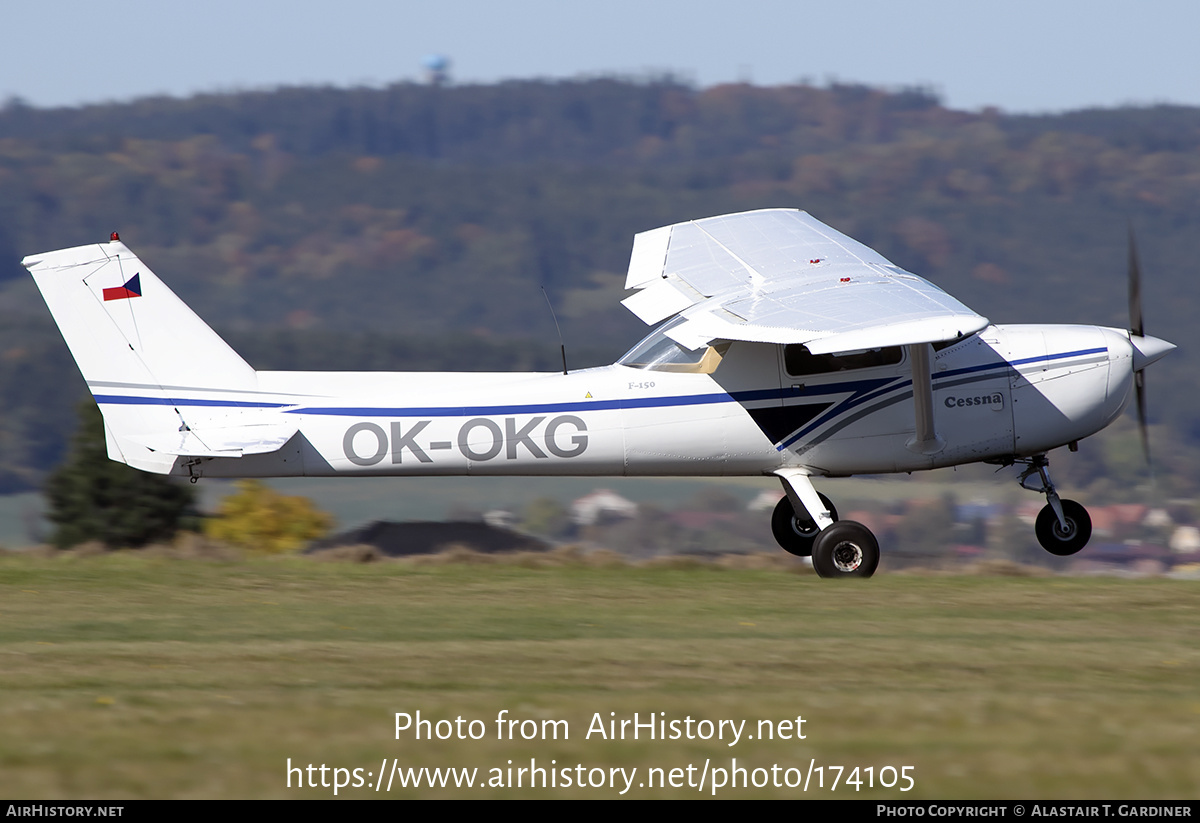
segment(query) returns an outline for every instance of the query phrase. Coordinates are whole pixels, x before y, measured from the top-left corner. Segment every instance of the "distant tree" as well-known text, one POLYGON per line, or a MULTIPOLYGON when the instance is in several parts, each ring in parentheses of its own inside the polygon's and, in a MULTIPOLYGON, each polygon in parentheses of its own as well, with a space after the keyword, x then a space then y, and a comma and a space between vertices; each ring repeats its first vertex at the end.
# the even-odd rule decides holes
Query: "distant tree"
POLYGON ((79 424, 69 457, 48 478, 45 488, 49 506, 49 519, 56 525, 50 541, 60 549, 90 541, 98 541, 111 548, 140 547, 155 541, 170 539, 192 514, 195 494, 190 486, 163 476, 144 472, 108 459, 102 414, 90 398, 79 405, 79 424))
POLYGON ((273 553, 295 551, 311 540, 325 536, 332 524, 332 516, 317 509, 307 497, 282 495, 256 480, 244 480, 237 483, 238 491, 221 502, 218 514, 206 522, 205 531, 208 536, 254 551, 273 553))

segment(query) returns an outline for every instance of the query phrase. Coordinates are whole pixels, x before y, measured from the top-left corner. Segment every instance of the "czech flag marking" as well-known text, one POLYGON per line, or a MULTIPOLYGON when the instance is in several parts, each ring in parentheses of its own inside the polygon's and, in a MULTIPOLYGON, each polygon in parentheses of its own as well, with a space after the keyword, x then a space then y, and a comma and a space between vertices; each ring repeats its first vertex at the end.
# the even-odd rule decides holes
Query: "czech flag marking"
POLYGON ((103 301, 116 300, 140 297, 142 293, 140 285, 140 273, 135 275, 122 286, 103 289, 103 301))

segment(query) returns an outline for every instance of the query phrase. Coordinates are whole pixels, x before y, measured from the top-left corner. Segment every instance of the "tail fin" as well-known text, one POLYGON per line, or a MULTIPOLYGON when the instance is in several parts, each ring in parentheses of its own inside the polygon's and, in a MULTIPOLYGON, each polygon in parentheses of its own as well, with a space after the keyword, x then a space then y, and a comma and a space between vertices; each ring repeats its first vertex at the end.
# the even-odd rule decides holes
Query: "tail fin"
POLYGON ((215 415, 228 415, 231 406, 280 406, 285 404, 225 403, 221 391, 243 396, 257 389, 257 373, 119 240, 110 242, 32 255, 22 261, 34 278, 78 366, 104 414, 111 457, 150 471, 170 473, 178 455, 239 456, 243 452, 235 445, 231 451, 198 441, 196 422, 215 423, 215 415))
POLYGON ((31 272, 84 377, 96 395, 106 388, 130 387, 165 389, 170 387, 254 389, 256 382, 254 370, 119 240, 106 243, 79 247, 25 257, 22 264, 31 272))

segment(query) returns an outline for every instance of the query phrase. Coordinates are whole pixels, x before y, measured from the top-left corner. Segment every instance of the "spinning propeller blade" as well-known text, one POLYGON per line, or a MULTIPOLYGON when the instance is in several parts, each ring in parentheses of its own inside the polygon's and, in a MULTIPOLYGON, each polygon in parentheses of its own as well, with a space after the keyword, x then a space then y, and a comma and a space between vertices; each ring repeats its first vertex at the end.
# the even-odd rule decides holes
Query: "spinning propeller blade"
MULTIPOLYGON (((1144 337, 1144 321, 1142 308, 1140 267, 1133 228, 1130 223, 1128 234, 1128 284, 1129 292, 1130 332, 1131 336, 1144 337)), ((1144 454, 1148 466, 1152 467, 1148 436, 1145 396, 1145 380, 1144 369, 1136 369, 1134 375, 1138 421, 1144 454)))
POLYGON ((1130 224, 1128 242, 1128 273, 1130 324, 1129 330, 1130 341, 1134 348, 1133 363, 1138 423, 1147 464, 1152 467, 1148 436, 1144 369, 1175 347, 1163 340, 1145 335, 1141 291, 1141 276, 1135 236, 1130 224))
POLYGON ((1128 285, 1129 291, 1130 333, 1139 336, 1144 336, 1144 326, 1142 309, 1140 269, 1137 252, 1135 235, 1131 223, 1128 230, 1128 285))

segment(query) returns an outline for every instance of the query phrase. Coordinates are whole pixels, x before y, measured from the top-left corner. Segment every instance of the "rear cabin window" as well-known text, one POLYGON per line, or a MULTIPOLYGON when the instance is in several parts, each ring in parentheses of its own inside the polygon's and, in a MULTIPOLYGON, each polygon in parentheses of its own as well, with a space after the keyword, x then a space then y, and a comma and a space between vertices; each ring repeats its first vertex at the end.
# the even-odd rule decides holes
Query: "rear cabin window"
POLYGON ((790 376, 816 375, 899 364, 903 358, 902 347, 889 347, 837 354, 811 354, 803 344, 791 344, 784 347, 785 369, 790 376))

